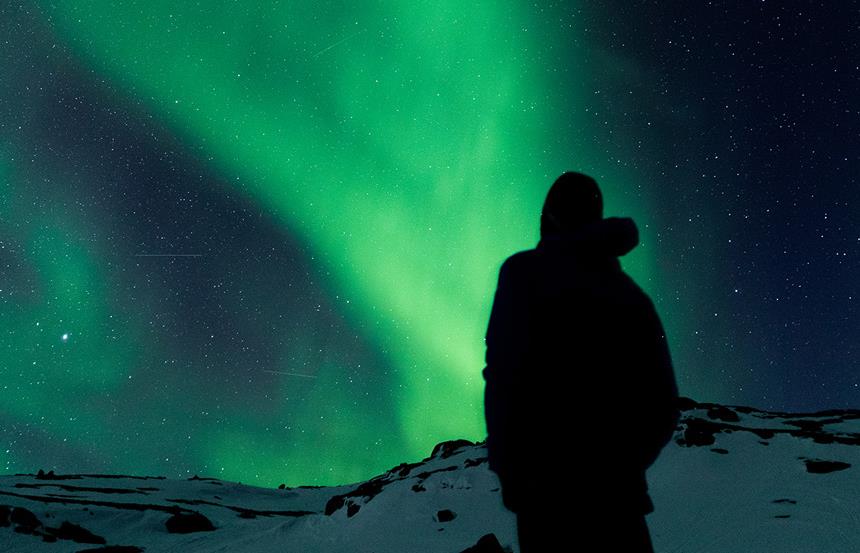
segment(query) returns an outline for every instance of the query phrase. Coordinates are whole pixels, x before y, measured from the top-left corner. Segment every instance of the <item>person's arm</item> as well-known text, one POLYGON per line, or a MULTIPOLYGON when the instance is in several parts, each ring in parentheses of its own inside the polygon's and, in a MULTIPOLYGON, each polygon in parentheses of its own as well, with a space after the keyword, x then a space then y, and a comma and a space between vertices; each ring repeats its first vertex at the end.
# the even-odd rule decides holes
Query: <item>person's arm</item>
POLYGON ((512 467, 515 454, 511 446, 516 418, 513 394, 515 390, 514 379, 517 367, 521 360, 526 338, 523 334, 527 298, 524 297, 525 290, 521 283, 522 278, 515 262, 509 259, 502 265, 486 335, 486 366, 482 372, 486 382, 484 402, 487 431, 487 443, 489 468, 501 476, 507 474, 512 467))
POLYGON ((647 303, 647 332, 646 353, 648 361, 643 376, 647 379, 647 383, 643 388, 645 394, 642 400, 643 430, 638 444, 642 466, 646 468, 654 463, 661 451, 668 443, 672 437, 680 416, 678 405, 678 391, 665 331, 653 305, 649 299, 647 303))

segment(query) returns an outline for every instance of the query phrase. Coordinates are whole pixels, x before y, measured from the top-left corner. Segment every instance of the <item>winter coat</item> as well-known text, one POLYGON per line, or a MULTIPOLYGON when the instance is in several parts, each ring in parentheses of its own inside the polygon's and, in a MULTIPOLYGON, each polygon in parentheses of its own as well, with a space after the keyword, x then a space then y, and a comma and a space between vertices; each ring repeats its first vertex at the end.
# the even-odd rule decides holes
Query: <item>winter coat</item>
POLYGON ((486 337, 485 402, 489 467, 499 475, 505 505, 515 512, 554 497, 564 496, 615 509, 630 509, 643 514, 653 511, 644 473, 672 437, 678 419, 677 388, 664 330, 650 298, 622 270, 617 257, 628 253, 638 242, 638 230, 631 219, 605 218, 572 235, 543 237, 537 248, 511 255, 502 265, 486 337))

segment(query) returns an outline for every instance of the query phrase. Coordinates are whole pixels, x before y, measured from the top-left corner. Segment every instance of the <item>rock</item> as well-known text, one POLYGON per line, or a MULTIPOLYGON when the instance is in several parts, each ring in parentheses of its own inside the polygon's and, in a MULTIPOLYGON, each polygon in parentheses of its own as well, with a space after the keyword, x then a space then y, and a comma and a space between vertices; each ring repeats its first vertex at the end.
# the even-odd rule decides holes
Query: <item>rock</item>
POLYGON ((739 422, 740 418, 735 412, 724 406, 716 405, 709 408, 707 412, 707 416, 712 419, 725 421, 726 422, 739 422))
POLYGON ((694 418, 687 421, 687 427, 683 434, 683 445, 688 447, 693 446, 705 446, 715 444, 715 434, 721 430, 719 426, 704 420, 694 418))
POLYGON ((133 546, 111 545, 103 547, 91 548, 79 550, 75 553, 144 553, 144 548, 133 546))
POLYGON ((789 420, 785 421, 785 424, 795 426, 803 430, 812 432, 817 431, 821 431, 823 422, 818 420, 796 419, 798 420, 789 420))
POLYGON ((681 396, 677 399, 676 404, 679 410, 684 411, 695 409, 700 405, 695 401, 690 398, 681 396))
POLYGON ((0 505, 0 527, 8 527, 10 524, 11 507, 0 505))
POLYGON ((851 464, 843 462, 837 461, 820 460, 806 459, 805 461, 807 472, 815 474, 824 474, 844 470, 851 467, 851 464))
POLYGON ((215 527, 208 518, 197 512, 191 513, 180 513, 172 515, 165 523, 168 533, 190 533, 204 531, 214 531, 215 527))
POLYGON ((94 534, 88 530, 78 525, 65 521, 57 528, 46 528, 45 531, 47 534, 63 540, 70 540, 78 543, 97 544, 106 544, 105 538, 94 534))
POLYGON ((507 553, 507 551, 503 548, 494 534, 490 533, 481 537, 475 545, 462 551, 462 553, 507 553))
POLYGON ((380 477, 376 477, 361 484, 353 490, 345 494, 334 496, 327 501, 324 511, 325 515, 331 515, 345 505, 347 498, 356 497, 363 497, 366 504, 382 491, 383 487, 388 483, 380 477))
POLYGON ((10 519, 12 523, 21 527, 32 529, 41 526, 41 522, 35 514, 27 509, 20 507, 12 508, 10 519))
POLYGON ((460 447, 476 445, 474 443, 464 439, 459 439, 457 440, 452 440, 438 443, 434 448, 431 454, 431 458, 436 457, 438 453, 443 459, 447 458, 454 454, 460 447))
POLYGON ((442 523, 449 522, 455 519, 457 515, 452 511, 448 509, 444 509, 438 511, 435 517, 437 521, 442 523))
POLYGON ((421 466, 422 463, 401 463, 401 464, 389 470, 389 473, 396 474, 401 477, 405 477, 410 473, 412 469, 416 467, 421 466))
POLYGON ((345 502, 345 496, 341 495, 337 495, 330 498, 325 505, 324 514, 329 516, 344 506, 345 502))

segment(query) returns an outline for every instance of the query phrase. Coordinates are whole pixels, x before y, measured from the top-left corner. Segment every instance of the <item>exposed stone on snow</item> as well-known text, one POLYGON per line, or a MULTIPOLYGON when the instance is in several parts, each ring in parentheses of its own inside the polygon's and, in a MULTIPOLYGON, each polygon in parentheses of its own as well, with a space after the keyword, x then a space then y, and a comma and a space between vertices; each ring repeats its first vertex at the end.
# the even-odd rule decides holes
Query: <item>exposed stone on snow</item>
POLYGON ((196 532, 203 532, 214 531, 215 527, 209 519, 200 513, 194 512, 190 513, 179 513, 172 516, 165 521, 165 525, 169 533, 177 533, 184 534, 196 532))

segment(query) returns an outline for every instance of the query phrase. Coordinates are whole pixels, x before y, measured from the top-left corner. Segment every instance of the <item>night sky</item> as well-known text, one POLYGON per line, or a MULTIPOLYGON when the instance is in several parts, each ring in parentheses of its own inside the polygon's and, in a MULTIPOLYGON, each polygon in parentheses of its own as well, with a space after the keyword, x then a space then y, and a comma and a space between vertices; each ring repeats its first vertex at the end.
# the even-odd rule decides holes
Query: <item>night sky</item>
MULTIPOLYGON (((791 411, 860 406, 860 182, 860 30, 858 2, 521 2, 400 1, 331 3, 255 1, 172 2, 55 0, 0 5, 0 465, 7 473, 46 470, 187 476, 198 474, 262 485, 335 484, 365 479, 401 462, 419 460, 444 438, 483 439, 483 339, 500 264, 510 253, 536 245, 541 202, 554 178, 567 169, 591 173, 604 189, 607 215, 634 216, 643 241, 622 265, 653 298, 666 326, 681 394, 700 400, 791 411)), ((554 376, 536 367, 534 375, 552 385, 554 376)))

